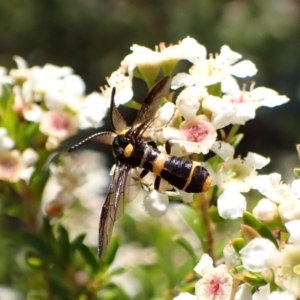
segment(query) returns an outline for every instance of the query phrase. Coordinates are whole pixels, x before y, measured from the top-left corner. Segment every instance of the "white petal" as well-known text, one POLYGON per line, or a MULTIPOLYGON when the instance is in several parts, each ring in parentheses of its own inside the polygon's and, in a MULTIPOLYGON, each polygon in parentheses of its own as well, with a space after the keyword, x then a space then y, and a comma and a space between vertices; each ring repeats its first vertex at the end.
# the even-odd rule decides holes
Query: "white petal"
POLYGON ((265 175, 258 175, 255 179, 252 187, 253 189, 257 189, 260 193, 266 196, 267 196, 268 192, 273 189, 280 184, 281 180, 281 175, 278 173, 271 173, 273 174, 265 175))
POLYGON ((234 300, 253 300, 252 297, 252 292, 251 294, 252 289, 249 285, 243 284, 241 284, 238 288, 238 289, 235 295, 234 300))
POLYGON ((38 159, 38 153, 34 150, 30 148, 26 149, 22 154, 22 158, 26 165, 31 165, 35 163, 38 159))
POLYGON ((175 300, 197 300, 197 297, 196 296, 189 293, 187 292, 183 292, 185 293, 180 293, 179 295, 172 299, 175 300))
POLYGON ((297 298, 293 295, 290 293, 286 291, 275 291, 271 293, 266 300, 297 300, 297 298))
POLYGON ((175 90, 183 86, 191 86, 195 84, 195 80, 193 76, 186 73, 177 73, 172 79, 171 85, 171 89, 175 90))
POLYGON ((270 161, 270 158, 266 158, 258 154, 250 152, 248 152, 247 156, 243 159, 247 162, 252 165, 257 169, 260 169, 267 165, 270 161))
POLYGON ((214 143, 211 150, 224 160, 224 161, 228 159, 229 158, 233 158, 234 154, 234 147, 228 143, 222 141, 218 141, 214 143))
POLYGON ((247 121, 255 118, 256 109, 253 103, 237 103, 236 105, 235 103, 236 113, 235 118, 232 123, 235 124, 237 124, 244 125, 246 122, 247 121))
POLYGON ((231 66, 230 71, 231 74, 237 77, 243 78, 247 77, 251 77, 255 75, 258 72, 254 63, 248 60, 245 60, 238 63, 233 66, 231 66))
POLYGON ((154 190, 152 190, 144 199, 144 207, 147 213, 152 216, 155 217, 159 217, 163 215, 167 210, 169 204, 169 200, 167 195, 159 193, 158 191, 154 190))
POLYGON ((300 198, 300 179, 296 179, 295 181, 294 179, 291 185, 291 190, 295 195, 298 198, 300 198))
POLYGON ((300 225, 300 220, 295 220, 285 223, 285 226, 290 235, 289 237, 289 241, 295 244, 299 245, 300 243, 300 229, 299 231, 300 225))
POLYGON ((198 264, 195 266, 194 271, 200 275, 203 276, 207 273, 213 270, 214 269, 213 265, 213 261, 211 257, 208 254, 204 253, 201 258, 198 264))
POLYGON ((220 216, 225 219, 235 219, 241 217, 242 217, 243 213, 246 209, 246 198, 236 190, 226 190, 219 196, 217 205, 218 207, 218 211, 220 216))
POLYGON ((253 210, 253 214, 255 217, 257 219, 264 223, 269 224, 267 223, 272 223, 278 220, 279 215, 277 205, 272 201, 266 198, 262 198, 257 204, 253 210))
POLYGON ((257 291, 253 294, 253 298, 251 299, 256 300, 263 300, 267 299, 267 298, 270 293, 270 286, 268 283, 267 285, 259 287, 257 291))
POLYGON ((254 272, 260 272, 266 270, 275 266, 278 261, 280 257, 280 253, 277 249, 275 245, 269 240, 264 238, 255 238, 246 245, 240 252, 243 266, 248 270, 254 272))
POLYGON ((242 55, 236 52, 231 50, 229 46, 225 45, 223 45, 220 50, 220 54, 216 59, 221 61, 229 63, 230 65, 233 64, 241 58, 242 58, 242 55))

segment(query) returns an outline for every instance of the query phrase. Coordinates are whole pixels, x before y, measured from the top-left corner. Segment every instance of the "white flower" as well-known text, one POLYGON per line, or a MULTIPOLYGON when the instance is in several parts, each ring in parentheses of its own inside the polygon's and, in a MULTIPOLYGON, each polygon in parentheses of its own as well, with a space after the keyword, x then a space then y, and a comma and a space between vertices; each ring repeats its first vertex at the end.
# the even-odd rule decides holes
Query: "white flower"
POLYGON ((276 221, 277 221, 279 216, 278 209, 276 204, 270 200, 266 198, 262 198, 257 204, 253 210, 253 214, 255 217, 257 219, 262 222, 266 224, 271 224, 276 221))
POLYGON ((118 105, 124 104, 131 100, 133 96, 132 84, 132 80, 129 76, 125 75, 122 69, 118 69, 111 74, 109 78, 108 76, 106 79, 109 85, 109 87, 105 86, 106 87, 100 87, 101 93, 103 97, 107 98, 108 103, 110 104, 112 93, 112 88, 116 89, 114 100, 117 107, 118 105))
POLYGON ((298 220, 295 220, 285 223, 285 226, 290 235, 289 238, 289 242, 294 243, 292 244, 300 245, 300 229, 299 231, 300 225, 300 219, 296 219, 298 220))
POLYGON ((104 97, 99 93, 98 92, 94 92, 86 96, 84 103, 83 101, 81 116, 80 114, 81 125, 80 128, 84 128, 88 127, 84 120, 90 125, 91 125, 96 128, 97 128, 102 125, 102 121, 110 105, 108 98, 104 97))
POLYGON ((154 217, 159 217, 166 213, 169 203, 169 199, 167 195, 166 194, 162 194, 157 191, 154 188, 152 191, 148 193, 146 197, 144 199, 144 207, 146 212, 150 215, 154 217))
POLYGON ((241 192, 247 192, 250 190, 257 175, 254 165, 249 163, 245 161, 240 158, 234 159, 229 159, 223 163, 221 163, 218 169, 218 185, 221 190, 232 189, 241 192))
POLYGON ((160 43, 159 45, 159 49, 162 55, 162 60, 164 61, 173 60, 176 62, 182 59, 186 59, 193 63, 197 61, 202 60, 206 58, 206 49, 203 45, 199 44, 196 40, 188 36, 181 41, 177 44, 166 47, 164 43, 160 43))
POLYGON ((211 150, 225 161, 234 157, 234 152, 235 150, 233 146, 223 141, 218 141, 214 143, 211 150))
POLYGON ((235 288, 233 277, 229 273, 225 265, 220 265, 215 268, 213 267, 211 258, 207 254, 203 254, 202 258, 196 267, 195 266, 195 271, 201 275, 202 277, 196 284, 195 290, 197 299, 208 299, 217 300, 230 299, 230 298, 234 292, 235 288))
POLYGON ((268 296, 266 300, 297 300, 295 296, 290 293, 286 291, 275 291, 273 292, 268 296))
POLYGON ((136 67, 145 79, 150 75, 156 78, 160 69, 161 63, 162 58, 160 53, 154 51, 146 47, 135 44, 130 48, 132 53, 126 56, 121 63, 121 67, 124 72, 128 72, 131 78, 133 76, 133 72, 136 67))
POLYGON ((167 128, 164 129, 162 135, 165 140, 169 140, 172 144, 177 143, 180 147, 183 154, 192 153, 200 153, 207 154, 216 140, 217 135, 216 131, 211 124, 207 118, 203 115, 198 115, 181 123, 179 130, 167 128))
POLYGON ((245 197, 236 190, 234 189, 226 189, 219 197, 217 202, 218 210, 220 216, 225 219, 235 219, 241 217, 242 217, 243 213, 246 209, 247 204, 246 199, 245 197))
POLYGON ((244 125, 246 121, 254 118, 256 113, 256 109, 262 106, 274 107, 285 103, 290 100, 285 96, 280 95, 275 91, 267 88, 261 87, 253 89, 249 91, 242 90, 241 91, 237 83, 231 85, 230 91, 227 91, 227 94, 223 95, 223 100, 229 101, 234 106, 236 111, 236 115, 235 119, 233 123, 238 124, 244 125))
POLYGON ((300 298, 300 257, 299 252, 300 254, 300 249, 299 245, 286 245, 281 251, 281 258, 277 262, 275 270, 275 283, 281 287, 284 290, 293 294, 296 298, 300 298))
POLYGON ((200 104, 208 95, 207 91, 204 87, 200 86, 192 86, 184 89, 178 96, 176 100, 176 106, 178 109, 180 113, 186 120, 196 116, 197 111, 199 110, 200 104))
POLYGON ((205 115, 209 117, 211 121, 213 126, 215 129, 219 129, 225 127, 230 124, 233 123, 236 114, 234 106, 228 101, 225 100, 218 97, 212 96, 210 95, 203 100, 202 105, 203 111, 205 115))
POLYGON ((229 270, 241 264, 240 258, 236 251, 235 250, 231 242, 230 242, 224 247, 223 252, 224 257, 226 266, 228 270, 229 270))
POLYGON ((263 238, 255 238, 248 243, 240 252, 241 257, 243 266, 248 270, 254 272, 260 272, 268 269, 274 267, 277 263, 280 256, 280 252, 279 252, 274 244, 270 240, 263 238))

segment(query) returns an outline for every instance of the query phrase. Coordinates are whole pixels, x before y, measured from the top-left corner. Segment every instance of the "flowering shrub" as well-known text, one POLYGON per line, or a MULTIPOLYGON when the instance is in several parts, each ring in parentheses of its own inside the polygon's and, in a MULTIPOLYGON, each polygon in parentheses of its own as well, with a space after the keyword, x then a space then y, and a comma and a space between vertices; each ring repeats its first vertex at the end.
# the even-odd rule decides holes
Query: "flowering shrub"
POLYGON ((136 44, 131 47, 132 52, 123 59, 119 68, 107 78, 107 86, 101 87, 100 91, 85 95, 85 83, 70 68, 50 65, 29 68, 23 58, 15 57, 17 68, 9 71, 0 68, 0 197, 5 241, 0 246, 8 258, 11 268, 1 272, 8 277, 16 271, 19 279, 8 279, 4 285, 13 287, 16 300, 22 293, 29 299, 234 299, 296 299, 300 297, 300 236, 297 230, 300 224, 300 186, 299 171, 295 170, 295 180, 289 184, 282 183, 280 174, 258 175, 271 160, 251 151, 243 158, 238 155, 238 146, 244 135, 238 131, 249 120, 255 118, 256 110, 262 106, 272 107, 286 103, 290 99, 269 88, 243 85, 243 78, 255 76, 257 70, 254 64, 226 46, 221 47, 220 54, 208 55, 205 47, 192 38, 187 37, 177 44, 169 46, 161 43, 154 51, 136 44), (116 87, 115 104, 139 109, 141 104, 133 99, 134 78, 142 79, 150 90, 161 74, 172 77, 169 95, 163 102, 147 132, 161 151, 165 152, 164 145, 169 141, 172 154, 201 162, 211 175, 212 185, 206 193, 190 194, 173 188, 166 182, 162 182, 159 191, 155 190, 153 173, 138 179, 140 170, 130 172, 128 184, 139 182, 137 189, 127 200, 135 199, 122 219, 118 222, 116 230, 122 238, 121 243, 115 235, 103 260, 96 259, 97 226, 106 188, 110 180, 103 156, 88 149, 71 155, 66 153, 68 138, 89 127, 100 127, 109 108, 112 88, 116 87), (176 72, 180 60, 187 60, 187 72, 176 72), (247 202, 255 207, 247 212, 247 202), (146 215, 145 210, 151 217, 161 217, 161 222, 146 215))

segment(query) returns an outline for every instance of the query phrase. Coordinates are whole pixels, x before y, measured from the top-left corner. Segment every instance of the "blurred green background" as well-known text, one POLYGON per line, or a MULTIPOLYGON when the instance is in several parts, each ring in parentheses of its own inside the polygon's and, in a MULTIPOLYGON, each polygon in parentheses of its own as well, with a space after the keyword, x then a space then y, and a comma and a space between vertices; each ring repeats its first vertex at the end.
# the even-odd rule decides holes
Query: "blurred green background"
POLYGON ((134 43, 152 48, 160 42, 175 43, 188 35, 195 38, 207 47, 208 52, 217 53, 223 44, 229 45, 233 50, 243 54, 243 58, 253 60, 258 68, 259 72, 255 79, 258 86, 267 86, 291 97, 291 102, 283 106, 272 109, 266 108, 259 109, 257 118, 247 123, 243 129, 246 133, 244 141, 239 149, 242 156, 250 150, 272 158, 272 162, 267 171, 279 170, 288 177, 292 177, 291 170, 286 171, 286 165, 295 166, 298 162, 294 144, 300 141, 299 131, 300 35, 300 2, 296 0, 255 0, 251 1, 171 0, 160 1, 156 0, 147 1, 139 0, 112 0, 108 1, 94 0, 0 0, 0 29, 1 33, 0 52, 0 64, 10 68, 14 66, 12 55, 19 55, 25 58, 30 66, 48 63, 71 66, 87 83, 87 92, 91 92, 105 83, 105 77, 118 68, 120 62, 129 52, 129 47, 134 43))

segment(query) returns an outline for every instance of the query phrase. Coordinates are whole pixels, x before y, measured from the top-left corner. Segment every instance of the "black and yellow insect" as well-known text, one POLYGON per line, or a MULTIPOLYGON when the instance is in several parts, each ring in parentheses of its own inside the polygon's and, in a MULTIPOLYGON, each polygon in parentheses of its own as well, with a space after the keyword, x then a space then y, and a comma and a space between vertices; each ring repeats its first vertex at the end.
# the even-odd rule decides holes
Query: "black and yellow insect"
MULTIPOLYGON (((105 202, 102 209, 99 227, 99 233, 98 254, 101 259, 104 255, 111 237, 114 223, 120 213, 119 206, 123 205, 126 182, 129 171, 133 168, 139 167, 144 169, 139 176, 144 177, 148 172, 152 172, 157 176, 154 185, 157 190, 159 187, 161 177, 175 187, 189 193, 197 193, 207 191, 211 183, 211 178, 205 168, 198 162, 160 152, 157 148, 155 142, 145 135, 146 130, 150 127, 153 122, 156 113, 161 105, 162 99, 168 95, 171 77, 164 77, 149 91, 135 120, 130 128, 128 128, 125 121, 117 109, 114 102, 114 89, 112 94, 110 112, 110 120, 113 128, 113 132, 100 132, 90 136, 69 149, 71 151, 86 143, 95 142, 111 145, 116 164, 105 202)), ((169 146, 167 142, 166 148, 168 153, 169 146)))

